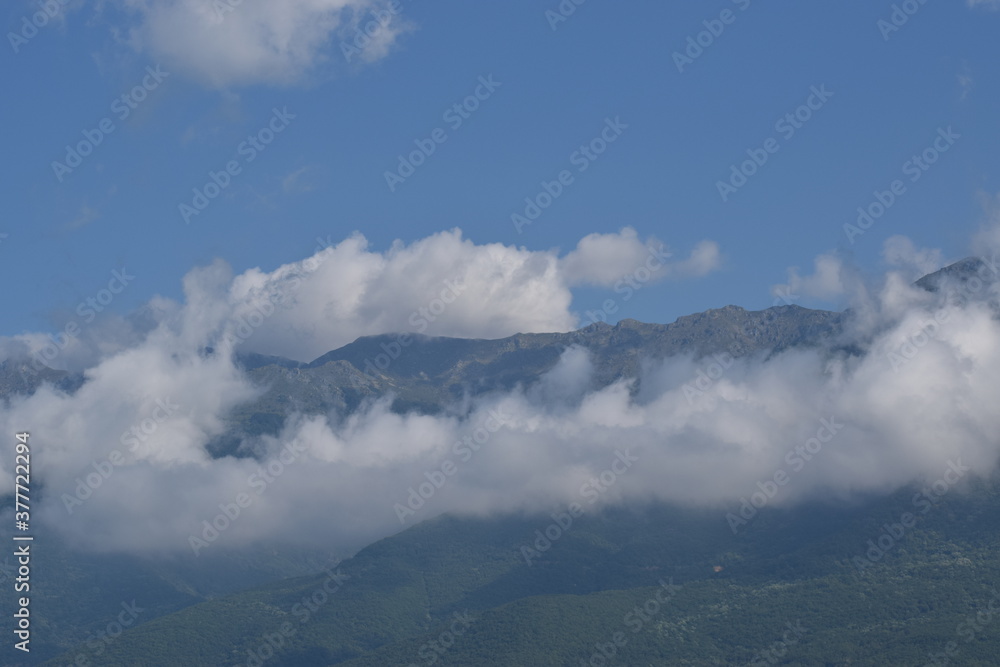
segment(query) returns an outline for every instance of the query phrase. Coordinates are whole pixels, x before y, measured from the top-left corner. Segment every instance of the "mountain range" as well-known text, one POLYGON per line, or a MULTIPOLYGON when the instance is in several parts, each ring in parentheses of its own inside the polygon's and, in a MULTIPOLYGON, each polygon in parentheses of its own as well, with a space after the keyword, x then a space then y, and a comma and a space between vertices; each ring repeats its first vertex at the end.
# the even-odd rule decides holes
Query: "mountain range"
MULTIPOLYGON (((34 595, 37 647, 30 663, 8 650, 3 664, 176 665, 661 665, 782 664, 786 665, 993 664, 1000 642, 1000 476, 972 482, 965 492, 936 499, 912 526, 899 527, 920 484, 845 504, 810 502, 788 509, 765 507, 737 534, 719 509, 683 507, 661 502, 606 506, 583 514, 529 512, 486 517, 439 515, 352 553, 269 544, 247 549, 219 550, 197 560, 188 555, 114 555, 81 553, 55 535, 46 536, 36 557, 37 591, 34 595)), ((670 358, 768 357, 793 348, 815 348, 833 356, 859 353, 845 334, 851 315, 786 305, 755 312, 729 306, 679 318, 671 324, 597 323, 570 333, 518 334, 493 341, 396 334, 367 336, 309 362, 243 353, 236 360, 260 392, 229 415, 225 434, 207 444, 212 456, 252 457, 255 436, 278 434, 289 415, 346 415, 388 395, 394 413, 440 414, 477 397, 534 385, 574 346, 587 350, 593 363, 592 390, 641 375, 644 365, 670 358)), ((0 398, 31 394, 46 382, 70 394, 87 381, 84 375, 50 369, 27 373, 28 360, 10 359, 0 364, 0 398)), ((983 260, 967 259, 924 277, 915 284, 933 293, 987 275, 983 260)), ((13 591, 5 585, 0 601, 13 605, 13 591)), ((13 576, 6 561, 2 578, 13 576)))

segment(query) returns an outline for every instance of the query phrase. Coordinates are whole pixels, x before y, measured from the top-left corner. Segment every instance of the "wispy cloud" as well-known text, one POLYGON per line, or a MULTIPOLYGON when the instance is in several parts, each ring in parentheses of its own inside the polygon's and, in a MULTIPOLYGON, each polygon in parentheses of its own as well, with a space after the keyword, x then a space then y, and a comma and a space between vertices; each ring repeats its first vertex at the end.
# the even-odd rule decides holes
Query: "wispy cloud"
POLYGON ((64 226, 67 231, 78 229, 83 227, 100 218, 100 212, 85 202, 81 207, 77 215, 64 226))
MULTIPOLYGON (((151 0, 110 0, 128 11, 134 23, 124 29, 115 27, 133 49, 147 54, 168 69, 193 78, 207 86, 221 89, 252 84, 290 85, 304 81, 332 59, 334 36, 345 36, 364 17, 386 4, 378 0, 241 0, 176 0, 159 2, 151 0)), ((367 60, 375 60, 387 55, 399 34, 409 28, 391 14, 390 19, 380 28, 378 48, 369 49, 367 60)))
POLYGON ((306 176, 313 171, 312 167, 304 166, 285 176, 282 180, 282 188, 284 193, 288 194, 309 192, 314 189, 314 185, 306 176))
POLYGON ((961 72, 957 75, 957 79, 961 92, 960 100, 965 101, 975 85, 975 81, 967 64, 966 64, 961 72))

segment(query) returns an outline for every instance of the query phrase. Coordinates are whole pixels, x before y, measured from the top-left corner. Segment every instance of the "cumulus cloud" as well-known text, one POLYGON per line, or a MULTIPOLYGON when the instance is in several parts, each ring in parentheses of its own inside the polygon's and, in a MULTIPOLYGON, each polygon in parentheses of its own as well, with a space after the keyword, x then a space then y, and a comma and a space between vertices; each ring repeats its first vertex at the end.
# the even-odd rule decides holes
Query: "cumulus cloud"
POLYGON ((135 20, 126 32, 128 45, 163 64, 165 69, 187 75, 209 86, 222 88, 257 83, 285 85, 302 81, 331 58, 345 58, 341 48, 331 46, 342 42, 352 48, 359 29, 368 32, 357 57, 359 61, 370 62, 385 56, 401 33, 410 28, 398 13, 389 12, 381 0, 214 0, 112 0, 109 4, 123 6, 135 20))
POLYGON ((717 270, 722 265, 722 258, 718 244, 713 241, 705 240, 696 244, 688 258, 678 263, 674 268, 674 275, 681 276, 700 277, 717 270))
MULTIPOLYGON (((436 415, 392 413, 390 396, 367 404, 350 414, 290 415, 280 433, 247 442, 256 458, 210 457, 205 444, 223 432, 226 415, 259 392, 233 363, 233 350, 254 340, 315 342, 345 326, 370 332, 405 321, 416 303, 451 280, 460 293, 438 321, 456 331, 485 319, 499 327, 532 322, 547 329, 555 317, 568 319, 569 283, 558 255, 493 244, 477 247, 455 230, 376 254, 359 235, 272 272, 250 271, 234 277, 221 261, 194 271, 184 279, 185 303, 157 302, 137 342, 124 342, 86 370, 86 383, 71 396, 49 387, 0 407, 0 429, 32 432, 36 478, 45 491, 33 515, 87 549, 176 551, 238 547, 272 539, 350 549, 442 512, 552 511, 575 501, 588 508, 604 502, 661 500, 720 508, 720 516, 781 469, 791 479, 770 502, 775 506, 891 491, 915 479, 937 480, 952 462, 969 468, 969 477, 993 471, 1000 456, 1000 323, 994 308, 997 282, 947 283, 934 294, 912 287, 895 268, 863 290, 851 289, 852 324, 834 346, 734 359, 681 357, 645 363, 640 378, 623 378, 605 387, 594 382, 594 363, 586 349, 571 345, 554 368, 532 386, 478 397, 436 415), (266 299, 279 304, 250 338, 242 338, 238 325, 266 299)), ((887 245, 886 256, 904 266, 931 256, 898 238, 887 245)), ((0 492, 11 492, 14 478, 1 460, 0 492)), ((629 243, 630 232, 611 239, 610 256, 629 243)), ((997 280, 996 258, 981 269, 997 280)), ((598 252, 589 240, 582 252, 598 252)))
POLYGON ((307 360, 348 343, 363 335, 397 332, 464 337, 500 337, 522 331, 566 331, 576 324, 568 310, 572 297, 554 253, 529 251, 499 244, 476 245, 457 230, 436 234, 408 245, 397 242, 384 253, 372 251, 366 239, 358 234, 318 252, 313 258, 269 272, 249 270, 234 281, 227 299, 254 310, 278 289, 292 294, 278 306, 281 313, 263 322, 246 343, 249 350, 307 360))
POLYGON ((718 245, 711 241, 701 241, 686 260, 670 261, 673 255, 669 248, 654 237, 642 243, 635 229, 627 227, 617 234, 591 234, 583 238, 574 249, 561 260, 560 267, 569 285, 583 285, 587 284, 611 287, 621 280, 623 276, 631 275, 643 267, 650 274, 646 279, 655 281, 669 277, 701 276, 719 268, 721 261, 718 245))
MULTIPOLYGON (((224 338, 244 352, 276 355, 307 362, 366 335, 408 333, 471 338, 500 338, 517 333, 569 331, 579 327, 579 318, 571 311, 572 287, 582 284, 610 285, 611 279, 647 266, 657 256, 637 240, 636 231, 627 228, 618 234, 591 235, 563 259, 554 251, 536 251, 495 243, 478 245, 463 236, 459 229, 443 232, 406 244, 398 241, 382 253, 372 249, 363 235, 355 234, 337 243, 321 238, 312 256, 268 271, 254 268, 235 276, 222 260, 192 271, 184 278, 185 304, 158 297, 127 317, 105 316, 91 322, 72 315, 79 332, 73 336, 44 334, 28 333, 0 341, 0 353, 7 357, 28 353, 56 369, 78 371, 93 366, 111 354, 133 347, 159 326, 166 325, 184 333, 187 345, 214 347, 224 338), (611 257, 624 246, 630 253, 609 272, 598 260, 601 256, 611 257), (590 255, 588 262, 579 263, 580 252, 590 255)), ((698 243, 688 260, 666 262, 638 278, 654 280, 661 274, 676 277, 699 274, 688 267, 706 265, 703 256, 718 257, 713 241, 698 243)))
MULTIPOLYGON (((550 251, 533 251, 497 243, 478 245, 463 237, 460 229, 438 233, 407 245, 398 241, 384 253, 372 251, 366 239, 359 234, 319 251, 312 258, 268 272, 250 270, 234 280, 225 301, 240 304, 238 316, 250 318, 276 292, 290 295, 278 305, 279 314, 265 318, 245 344, 248 350, 307 361, 365 335, 394 332, 474 338, 498 338, 520 332, 569 331, 579 323, 570 310, 573 286, 585 283, 607 285, 641 266, 654 255, 637 238, 635 231, 627 228, 619 234, 589 235, 565 259, 550 251), (603 256, 614 267, 610 272, 600 260, 603 256)), ((677 265, 667 262, 661 272, 668 274, 677 265)))
POLYGON ((772 293, 778 296, 783 295, 802 295, 828 301, 835 301, 844 295, 848 290, 847 277, 844 273, 844 265, 841 259, 833 254, 824 254, 815 258, 813 274, 802 276, 797 267, 793 267, 788 270, 788 283, 772 287, 772 293))

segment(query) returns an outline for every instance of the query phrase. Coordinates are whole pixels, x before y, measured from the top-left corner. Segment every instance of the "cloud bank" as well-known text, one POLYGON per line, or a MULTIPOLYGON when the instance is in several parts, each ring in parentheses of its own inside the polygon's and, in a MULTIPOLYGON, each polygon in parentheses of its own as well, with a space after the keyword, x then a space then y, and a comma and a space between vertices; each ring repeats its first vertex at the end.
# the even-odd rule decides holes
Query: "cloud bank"
MULTIPOLYGON (((969 476, 992 472, 1000 455, 1000 340, 995 257, 982 267, 982 280, 944 286, 934 294, 912 286, 913 273, 937 256, 897 237, 886 244, 887 274, 871 281, 835 258, 823 259, 801 285, 840 286, 854 313, 839 345, 856 350, 795 349, 773 356, 710 359, 674 358, 646 364, 641 376, 590 391, 593 366, 586 350, 572 346, 535 386, 481 397, 436 416, 392 413, 388 397, 348 414, 290 416, 280 435, 251 442, 259 458, 211 458, 204 445, 222 432, 227 413, 259 392, 232 362, 235 349, 325 351, 357 335, 396 330, 450 288, 448 307, 428 327, 428 333, 494 337, 520 330, 557 330, 572 327, 571 285, 606 285, 633 262, 645 263, 658 242, 642 243, 631 229, 618 234, 589 236, 565 256, 496 244, 474 245, 455 230, 374 253, 359 235, 318 251, 312 258, 268 272, 253 270, 234 277, 222 262, 195 270, 185 278, 185 303, 154 300, 127 335, 87 367, 85 384, 71 396, 47 386, 0 409, 0 429, 32 432, 35 481, 45 490, 32 515, 85 549, 174 552, 241 547, 273 539, 351 549, 443 512, 562 511, 573 501, 587 508, 606 502, 660 500, 721 508, 733 506, 780 470, 789 478, 770 502, 785 507, 806 499, 838 500, 891 491, 915 479, 937 480, 951 464, 969 468, 969 476), (607 260, 589 271, 583 258, 607 260), (239 322, 250 324, 251 336, 241 336, 239 322)), ((714 251, 696 250, 690 258, 665 263, 665 273, 697 273, 714 251)), ((11 492, 14 478, 2 461, 1 490, 11 492)))

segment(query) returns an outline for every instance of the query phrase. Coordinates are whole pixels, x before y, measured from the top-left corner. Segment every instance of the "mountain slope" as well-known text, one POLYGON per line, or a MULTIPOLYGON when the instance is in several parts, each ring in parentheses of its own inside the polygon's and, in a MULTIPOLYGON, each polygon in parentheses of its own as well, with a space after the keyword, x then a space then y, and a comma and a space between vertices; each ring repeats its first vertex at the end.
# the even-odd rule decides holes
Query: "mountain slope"
POLYGON ((613 326, 601 322, 571 333, 519 334, 498 340, 470 340, 441 337, 386 335, 364 337, 306 364, 257 356, 246 361, 249 377, 265 391, 260 398, 239 407, 230 417, 228 433, 209 445, 214 455, 251 455, 238 447, 244 439, 264 433, 275 435, 290 413, 343 415, 357 409, 364 401, 394 395, 393 411, 435 413, 465 397, 531 385, 556 364, 564 351, 574 344, 589 350, 595 365, 594 389, 606 386, 623 377, 636 377, 643 362, 683 354, 700 357, 723 352, 737 357, 758 353, 776 352, 796 346, 829 344, 841 330, 843 314, 785 305, 755 312, 732 306, 687 316, 665 325, 624 320, 613 326))
MULTIPOLYGON (((97 665, 243 664, 271 640, 279 649, 265 662, 270 665, 340 665, 361 666, 426 664, 437 651, 436 664, 469 666, 579 664, 619 631, 629 640, 619 651, 620 664, 739 664, 781 639, 786 621, 806 627, 787 664, 917 664, 958 637, 956 627, 971 613, 987 609, 1000 576, 1000 485, 996 479, 947 495, 880 556, 859 569, 857 563, 882 530, 912 508, 913 489, 848 509, 817 504, 792 511, 764 509, 740 535, 732 535, 722 510, 694 510, 655 505, 639 509, 612 509, 579 518, 529 565, 521 552, 554 519, 544 516, 467 519, 443 516, 371 545, 327 574, 295 579, 200 604, 123 633, 97 665), (458 620, 464 618, 453 647, 442 653, 430 645, 458 620), (647 618, 629 613, 660 597, 647 618), (306 615, 303 601, 316 595, 315 609, 306 615), (292 631, 279 642, 275 636, 286 622, 292 631), (317 595, 327 581, 335 581, 330 595, 317 595)), ((962 643, 962 664, 986 664, 1000 645, 1000 631, 978 631, 973 642, 962 643)))
MULTIPOLYGON (((487 615, 515 634, 528 632, 517 614, 532 615, 533 599, 545 608, 552 596, 574 595, 582 616, 597 614, 607 595, 647 595, 653 572, 712 587, 741 571, 741 595, 756 595, 776 583, 836 588, 846 609, 857 592, 845 579, 850 554, 843 555, 837 539, 859 543, 879 534, 879 524, 867 525, 869 514, 891 516, 892 500, 871 502, 863 512, 813 507, 790 513, 762 512, 750 532, 734 538, 718 513, 655 506, 641 512, 612 510, 580 519, 558 544, 528 567, 517 549, 552 521, 545 517, 508 517, 491 521, 440 519, 369 547, 343 566, 358 587, 343 587, 343 602, 331 602, 289 640, 273 664, 337 664, 349 659, 375 661, 421 648, 456 611, 487 615), (709 561, 724 569, 721 574, 707 569, 709 561)), ((392 394, 396 411, 438 412, 457 398, 532 384, 573 344, 589 349, 595 365, 594 388, 635 375, 644 362, 681 354, 697 357, 723 352, 734 355, 767 354, 792 347, 821 346, 836 350, 845 315, 788 306, 753 312, 731 306, 657 325, 625 320, 614 326, 599 323, 573 333, 521 334, 498 340, 464 340, 415 336, 403 342, 397 335, 366 337, 308 363, 258 355, 240 355, 239 363, 265 391, 260 399, 239 407, 230 417, 230 431, 211 445, 215 454, 253 455, 238 446, 247 436, 276 432, 292 412, 347 414, 367 401, 392 394)), ((154 665, 163 651, 165 664, 219 664, 240 659, 277 619, 295 619, 294 603, 323 585, 326 575, 286 581, 224 599, 205 599, 238 588, 234 579, 223 586, 207 586, 203 575, 181 569, 164 577, 170 585, 150 579, 158 606, 103 656, 124 665, 137 656, 154 665), (220 614, 239 620, 239 632, 215 621, 220 614), (200 623, 212 624, 209 639, 197 631, 200 623)), ((972 576, 979 584, 994 576, 997 527, 982 515, 998 508, 991 490, 951 514, 934 539, 921 541, 915 555, 900 547, 898 555, 916 559, 906 567, 925 580, 940 560, 936 539, 977 568, 972 576), (974 539, 956 517, 974 516, 981 538, 974 539)), ((82 573, 68 585, 69 609, 50 614, 44 622, 76 630, 55 633, 61 646, 105 622, 118 600, 106 595, 94 618, 81 621, 86 577, 82 573)), ((984 262, 962 261, 916 283, 931 291, 966 284, 983 271, 984 262)), ((664 647, 654 643, 634 660, 660 661, 664 647)), ((566 656, 577 649, 571 632, 552 649, 566 656)), ((955 585, 972 605, 974 585, 964 579, 955 585)), ((242 580, 244 586, 257 586, 267 565, 242 580)), ((706 643, 712 635, 687 634, 682 641, 706 643)), ((917 616, 899 616, 890 621, 910 628, 917 616)), ((507 635, 483 636, 484 645, 502 644, 507 635)), ((829 617, 822 622, 835 627, 847 623, 846 617, 829 617)), ((450 660, 480 660, 457 650, 450 660)), ((52 382, 65 382, 68 375, 53 370, 52 382)), ((736 655, 720 644, 713 655, 736 655)), ((499 651, 497 665, 516 658, 499 651)), ((907 598, 908 609, 919 602, 919 596, 907 598)), ((100 570, 96 556, 85 562, 100 570)), ((725 588, 715 592, 726 601, 725 588)))

